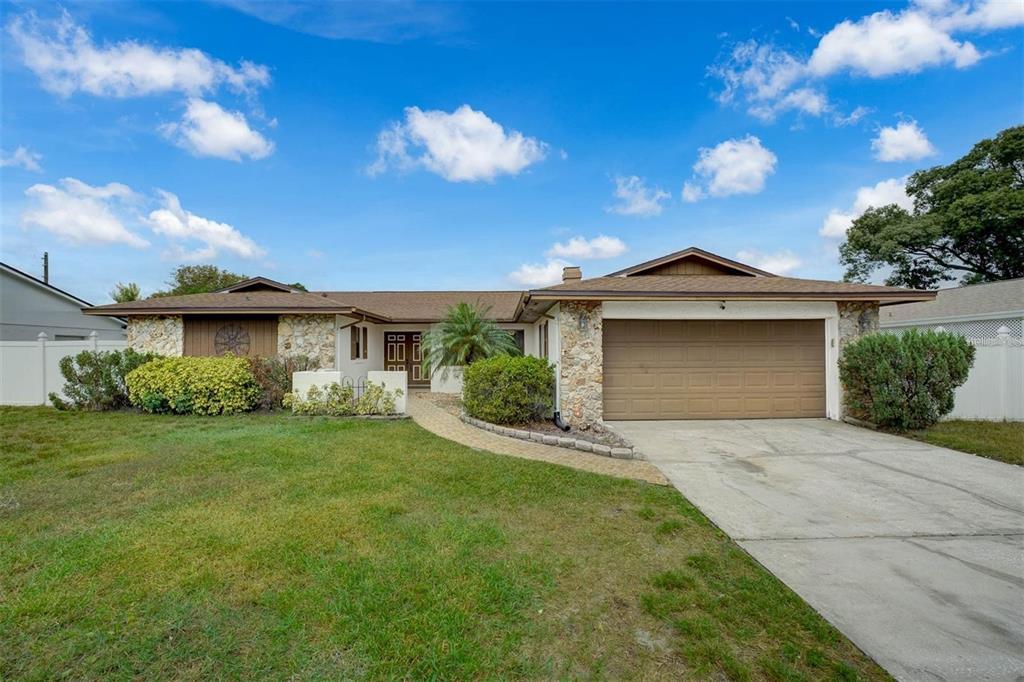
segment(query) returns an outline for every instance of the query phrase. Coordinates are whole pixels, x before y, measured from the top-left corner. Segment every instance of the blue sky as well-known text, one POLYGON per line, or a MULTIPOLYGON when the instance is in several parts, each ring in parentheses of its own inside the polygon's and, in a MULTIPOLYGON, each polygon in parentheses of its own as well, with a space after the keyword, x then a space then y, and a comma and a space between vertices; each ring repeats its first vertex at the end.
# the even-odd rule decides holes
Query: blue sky
POLYGON ((907 201, 901 185, 908 172, 961 157, 973 143, 1024 120, 1024 2, 594 4, 306 4, 286 6, 233 0, 222 3, 3 4, 0 259, 37 274, 42 251, 50 251, 52 282, 99 304, 117 281, 137 281, 145 294, 161 287, 175 264, 202 262, 322 289, 524 288, 549 282, 569 262, 593 277, 691 244, 795 277, 839 278, 835 250, 849 221, 869 205, 907 201))

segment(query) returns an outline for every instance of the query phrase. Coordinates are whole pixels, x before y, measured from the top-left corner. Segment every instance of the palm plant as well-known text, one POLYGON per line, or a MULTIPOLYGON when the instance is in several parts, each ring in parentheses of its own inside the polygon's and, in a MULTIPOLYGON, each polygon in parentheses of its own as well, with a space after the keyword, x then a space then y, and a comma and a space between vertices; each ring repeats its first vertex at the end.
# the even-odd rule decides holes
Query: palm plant
POLYGON ((432 374, 440 367, 469 365, 474 361, 498 355, 521 355, 520 351, 512 334, 500 328, 492 321, 486 318, 490 308, 480 308, 464 302, 448 308, 446 315, 437 328, 425 333, 422 338, 423 363, 432 374))

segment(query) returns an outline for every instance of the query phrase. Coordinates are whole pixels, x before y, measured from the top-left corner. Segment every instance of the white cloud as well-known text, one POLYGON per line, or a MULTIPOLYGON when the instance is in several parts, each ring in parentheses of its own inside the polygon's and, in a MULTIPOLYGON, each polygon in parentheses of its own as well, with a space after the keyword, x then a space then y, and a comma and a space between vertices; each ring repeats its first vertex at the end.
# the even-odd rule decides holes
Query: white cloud
POLYGON ((739 261, 778 275, 785 275, 799 267, 803 264, 800 258, 795 255, 791 250, 782 250, 772 253, 765 253, 755 250, 740 250, 736 257, 739 261))
POLYGON ((670 198, 670 194, 659 188, 648 188, 642 179, 637 176, 615 176, 614 181, 616 186, 613 194, 620 202, 607 208, 606 211, 623 215, 649 217, 661 214, 663 208, 662 203, 670 198))
POLYGON ((187 103, 186 110, 180 122, 166 124, 160 127, 161 132, 180 146, 196 156, 206 156, 238 161, 244 157, 259 159, 269 156, 274 151, 274 144, 250 127, 246 118, 241 112, 225 110, 217 104, 197 98, 190 98, 187 103))
POLYGON ((566 261, 558 259, 550 259, 544 263, 537 264, 533 263, 524 264, 508 275, 513 282, 528 287, 541 287, 553 285, 562 282, 562 269, 570 264, 566 261))
POLYGON ((888 162, 897 161, 918 160, 935 154, 936 150, 916 121, 901 121, 894 127, 883 127, 872 141, 871 146, 875 153, 875 159, 888 162))
POLYGON ((706 194, 699 184, 695 182, 685 181, 681 191, 682 200, 688 203, 694 203, 706 197, 706 194))
POLYGON ((775 101, 755 105, 748 108, 748 112, 758 118, 767 122, 771 122, 781 113, 791 110, 818 117, 831 110, 831 106, 826 95, 819 91, 811 88, 802 88, 792 91, 775 101))
POLYGON ((25 193, 32 203, 21 215, 21 224, 25 227, 38 227, 55 234, 67 241, 79 244, 106 244, 121 243, 143 248, 148 245, 147 241, 126 228, 121 216, 127 204, 133 203, 137 198, 130 188, 120 183, 112 183, 102 186, 91 186, 74 178, 64 178, 59 183, 61 187, 44 184, 36 184, 28 188, 25 193))
POLYGON ((741 139, 730 139, 710 148, 701 148, 698 161, 693 167, 695 178, 684 184, 682 195, 685 201, 692 202, 708 196, 723 197, 738 194, 756 194, 763 190, 767 177, 774 173, 777 160, 775 154, 763 146, 757 137, 749 135, 741 139))
POLYGON ((42 171, 39 161, 43 158, 41 154, 34 152, 23 146, 18 146, 11 155, 6 155, 0 154, 0 167, 20 167, 29 171, 38 172, 42 171))
POLYGON ((909 211, 913 211, 913 201, 907 194, 905 189, 907 177, 901 177, 882 181, 873 186, 866 186, 858 189, 852 207, 846 211, 832 210, 825 219, 818 233, 825 237, 842 239, 854 220, 862 215, 870 208, 880 208, 891 204, 895 204, 909 211))
POLYGON ((1024 25, 1024 4, 1018 0, 983 0, 963 2, 921 0, 898 12, 886 10, 841 22, 822 35, 810 32, 819 41, 808 58, 772 44, 749 40, 734 45, 722 60, 709 68, 709 73, 721 80, 722 88, 717 97, 722 104, 742 103, 753 116, 770 121, 786 110, 814 116, 830 111, 833 124, 844 125, 848 117, 837 114, 822 87, 823 79, 845 72, 876 78, 917 72, 930 67, 951 66, 962 69, 973 65, 985 56, 973 43, 955 35, 967 32, 980 33, 1024 25))
POLYGON ((86 29, 76 24, 66 10, 57 21, 42 21, 32 12, 15 17, 9 22, 7 30, 13 41, 21 50, 24 64, 37 75, 45 89, 65 97, 80 91, 98 96, 134 97, 173 92, 192 94, 214 91, 223 85, 236 92, 249 92, 270 83, 269 69, 245 60, 233 67, 197 49, 158 48, 129 40, 97 46, 86 29))
POLYGON ((980 0, 980 1, 955 7, 949 12, 951 4, 947 2, 935 3, 916 3, 938 14, 935 22, 946 30, 987 31, 1009 28, 1024 25, 1024 4, 1018 0, 980 0))
POLYGON ((848 115, 836 114, 832 118, 834 125, 841 126, 853 125, 857 123, 873 110, 864 106, 857 106, 848 115))
POLYGON ((590 259, 605 259, 614 258, 626 252, 627 248, 624 242, 618 238, 600 235, 592 239, 588 240, 582 237, 574 237, 564 243, 557 242, 548 250, 547 255, 552 258, 559 258, 583 260, 590 259))
POLYGON ((823 36, 808 61, 808 68, 815 76, 826 76, 846 69, 876 78, 902 73, 914 73, 927 67, 951 64, 957 68, 966 68, 980 60, 981 55, 971 42, 959 42, 952 38, 933 17, 923 12, 906 10, 896 14, 886 10, 872 14, 857 21, 843 21, 823 36))
POLYGON ((465 104, 450 113, 438 110, 423 111, 416 107, 405 108, 405 122, 396 122, 379 133, 377 143, 378 158, 367 169, 370 176, 380 174, 391 168, 406 170, 422 167, 452 182, 492 181, 500 174, 516 175, 530 165, 545 159, 548 149, 546 143, 513 130, 508 132, 485 114, 465 104))
POLYGON ((741 97, 751 106, 763 106, 780 98, 806 75, 806 67, 799 59, 787 52, 772 45, 759 43, 749 39, 734 46, 726 60, 709 68, 709 73, 717 77, 723 82, 724 88, 717 98, 722 103, 730 103, 741 97))
POLYGON ((179 258, 196 261, 214 259, 220 252, 225 251, 243 258, 255 258, 265 255, 265 251, 249 238, 243 235, 231 225, 210 220, 183 209, 177 196, 169 192, 158 190, 163 207, 149 213, 148 222, 154 233, 164 236, 174 241, 200 241, 204 246, 192 251, 177 250, 176 254, 179 258))

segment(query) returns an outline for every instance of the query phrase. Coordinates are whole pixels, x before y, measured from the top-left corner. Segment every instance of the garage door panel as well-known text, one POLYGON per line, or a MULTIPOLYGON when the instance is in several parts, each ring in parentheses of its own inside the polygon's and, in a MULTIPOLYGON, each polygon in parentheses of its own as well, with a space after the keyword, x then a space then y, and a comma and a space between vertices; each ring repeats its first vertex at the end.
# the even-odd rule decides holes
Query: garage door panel
POLYGON ((754 321, 668 320, 605 320, 604 324, 605 376, 604 399, 605 419, 678 419, 810 417, 825 415, 824 324, 822 320, 758 320, 754 321))

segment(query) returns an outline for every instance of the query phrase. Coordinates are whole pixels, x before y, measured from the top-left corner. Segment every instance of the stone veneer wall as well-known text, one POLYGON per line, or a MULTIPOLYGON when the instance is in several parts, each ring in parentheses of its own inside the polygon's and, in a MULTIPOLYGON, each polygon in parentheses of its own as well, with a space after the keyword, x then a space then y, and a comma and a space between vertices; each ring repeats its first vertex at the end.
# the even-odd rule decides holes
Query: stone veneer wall
MULTIPOLYGON (((846 345, 866 334, 877 331, 879 327, 879 304, 874 302, 838 302, 838 343, 839 351, 838 356, 841 360, 843 351, 846 345)), ((845 413, 845 408, 842 383, 839 383, 839 407, 840 419, 845 413)))
POLYGON ((602 302, 576 301, 561 302, 558 316, 561 354, 560 387, 560 411, 564 420, 580 430, 601 430, 603 413, 603 357, 602 334, 602 302), (586 321, 586 329, 580 330, 580 317, 586 321))
POLYGON ((165 356, 182 356, 184 346, 184 332, 182 316, 134 316, 128 318, 126 334, 128 347, 140 352, 150 352, 165 356))
POLYGON ((280 315, 278 323, 278 354, 282 356, 293 355, 306 355, 318 361, 321 369, 331 369, 335 368, 336 328, 334 315, 280 315))
POLYGON ((879 327, 879 304, 874 302, 838 302, 838 309, 839 319, 838 324, 840 357, 846 344, 868 333, 878 331, 879 327))

